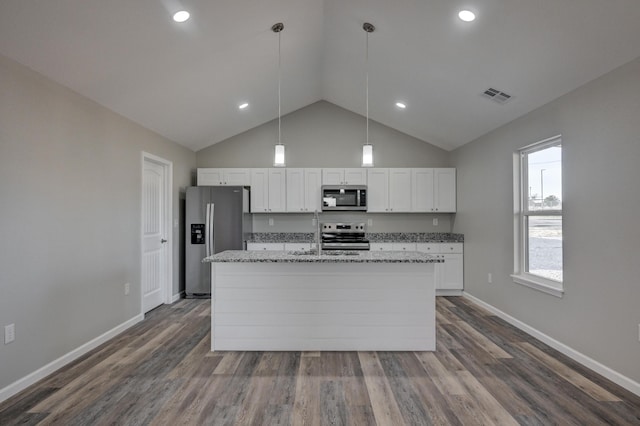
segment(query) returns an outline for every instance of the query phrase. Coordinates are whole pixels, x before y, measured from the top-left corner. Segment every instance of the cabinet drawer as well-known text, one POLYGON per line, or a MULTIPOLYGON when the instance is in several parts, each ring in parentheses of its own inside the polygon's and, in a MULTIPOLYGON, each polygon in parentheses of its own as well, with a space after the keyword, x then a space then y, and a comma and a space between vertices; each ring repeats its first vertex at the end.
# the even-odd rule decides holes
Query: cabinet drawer
POLYGON ((463 252, 463 244, 461 243, 441 243, 440 246, 440 253, 445 254, 462 254, 463 252))
POLYGON ((370 243, 370 250, 373 251, 390 251, 394 250, 393 245, 395 244, 391 243, 370 243))
POLYGON ((393 242, 392 247, 394 251, 416 251, 416 244, 414 243, 394 243, 393 242))
POLYGON ((247 246, 247 250, 260 250, 271 251, 284 250, 284 244, 282 243, 248 243, 247 246))
POLYGON ((285 243, 283 248, 287 251, 300 251, 302 250, 307 251, 311 249, 311 244, 309 243, 285 243))
POLYGON ((440 252, 440 244, 438 243, 417 243, 416 246, 416 250, 420 252, 423 252, 433 254, 439 254, 440 252))

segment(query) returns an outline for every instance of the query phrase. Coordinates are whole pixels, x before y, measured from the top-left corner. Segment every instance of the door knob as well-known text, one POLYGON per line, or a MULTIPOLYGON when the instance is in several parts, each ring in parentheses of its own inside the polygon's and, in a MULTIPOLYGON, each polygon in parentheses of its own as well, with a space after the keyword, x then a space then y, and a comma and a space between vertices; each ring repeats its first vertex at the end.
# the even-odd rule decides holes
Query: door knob
POLYGON ((161 239, 160 243, 161 241, 161 243, 165 243, 168 241, 165 239, 161 239))

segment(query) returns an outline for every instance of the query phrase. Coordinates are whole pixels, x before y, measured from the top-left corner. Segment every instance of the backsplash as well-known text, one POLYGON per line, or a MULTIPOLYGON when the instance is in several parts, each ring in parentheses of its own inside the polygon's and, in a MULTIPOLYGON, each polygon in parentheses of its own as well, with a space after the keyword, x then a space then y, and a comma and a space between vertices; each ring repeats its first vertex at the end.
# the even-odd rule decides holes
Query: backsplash
MULTIPOLYGON (((428 232, 449 233, 452 229, 453 214, 423 214, 419 213, 409 214, 399 214, 344 212, 325 212, 320 214, 320 222, 365 222, 367 232, 380 233, 397 232, 420 233, 428 232), (434 227, 433 220, 438 220, 438 225, 434 227)), ((315 232, 315 227, 312 222, 313 214, 253 214, 253 233, 294 232, 315 232)))

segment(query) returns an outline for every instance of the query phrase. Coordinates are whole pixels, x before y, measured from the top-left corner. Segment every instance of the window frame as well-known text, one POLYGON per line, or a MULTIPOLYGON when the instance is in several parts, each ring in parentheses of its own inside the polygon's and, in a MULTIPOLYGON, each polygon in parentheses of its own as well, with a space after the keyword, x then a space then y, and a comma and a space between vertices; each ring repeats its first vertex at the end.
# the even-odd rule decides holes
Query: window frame
MULTIPOLYGON (((559 216, 564 220, 562 209, 544 210, 530 210, 527 186, 528 174, 528 155, 554 146, 562 146, 562 139, 561 134, 529 145, 518 150, 514 155, 514 272, 511 276, 515 283, 526 286, 557 297, 562 297, 564 293, 564 282, 547 278, 528 272, 528 240, 529 236, 527 224, 528 218, 532 216, 559 216)), ((563 253, 565 246, 563 240, 563 253)))

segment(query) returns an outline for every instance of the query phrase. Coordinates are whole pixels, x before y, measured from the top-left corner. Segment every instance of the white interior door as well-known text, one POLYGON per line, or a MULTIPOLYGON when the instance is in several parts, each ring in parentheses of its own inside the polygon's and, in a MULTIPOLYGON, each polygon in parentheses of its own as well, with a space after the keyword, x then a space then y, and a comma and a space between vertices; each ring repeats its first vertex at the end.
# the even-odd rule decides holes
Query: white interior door
POLYGON ((167 175, 168 171, 166 166, 146 157, 143 160, 142 224, 142 262, 141 275, 142 297, 142 308, 145 313, 165 302, 165 289, 167 288, 169 264, 168 253, 168 239, 167 214, 168 210, 167 183, 167 175))

